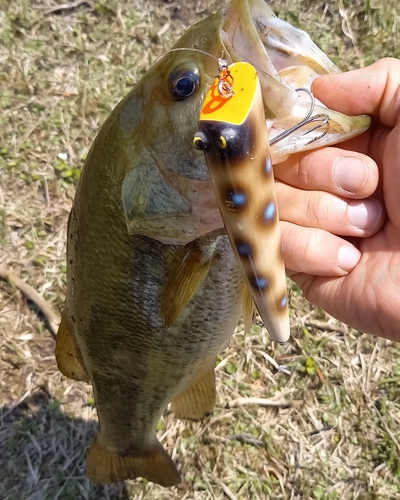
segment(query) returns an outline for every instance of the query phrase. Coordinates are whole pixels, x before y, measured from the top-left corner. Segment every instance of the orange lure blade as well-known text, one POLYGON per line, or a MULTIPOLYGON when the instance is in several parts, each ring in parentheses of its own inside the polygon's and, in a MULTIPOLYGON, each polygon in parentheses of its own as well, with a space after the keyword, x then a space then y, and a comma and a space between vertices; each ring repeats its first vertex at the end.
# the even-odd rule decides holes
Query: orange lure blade
POLYGON ((274 179, 265 119, 261 89, 257 72, 253 66, 243 61, 227 66, 224 61, 219 60, 220 72, 205 99, 199 121, 199 131, 195 134, 193 142, 196 148, 204 151, 206 160, 226 230, 254 302, 272 338, 279 342, 286 342, 290 336, 290 327, 284 262, 282 255, 278 213, 274 185, 274 179))

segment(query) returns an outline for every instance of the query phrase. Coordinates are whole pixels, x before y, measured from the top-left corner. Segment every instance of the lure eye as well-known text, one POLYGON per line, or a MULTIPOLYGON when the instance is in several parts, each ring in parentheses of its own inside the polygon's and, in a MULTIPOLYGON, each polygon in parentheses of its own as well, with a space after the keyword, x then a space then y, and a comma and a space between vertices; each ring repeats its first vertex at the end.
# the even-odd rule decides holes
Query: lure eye
POLYGON ((218 140, 218 144, 221 149, 226 149, 227 145, 227 142, 224 136, 222 135, 221 135, 218 140))
POLYGON ((209 150, 211 146, 211 142, 208 136, 205 134, 201 132, 197 132, 194 136, 193 140, 193 144, 196 149, 200 150, 205 152, 209 150))
POLYGON ((200 83, 200 79, 198 71, 189 70, 185 69, 176 69, 170 73, 169 78, 169 92, 172 99, 176 101, 180 101, 184 100, 190 96, 198 90, 200 83))
POLYGON ((222 130, 219 138, 218 139, 218 144, 221 149, 225 149, 229 148, 230 151, 239 151, 242 147, 242 138, 239 132, 233 128, 227 128, 222 130))

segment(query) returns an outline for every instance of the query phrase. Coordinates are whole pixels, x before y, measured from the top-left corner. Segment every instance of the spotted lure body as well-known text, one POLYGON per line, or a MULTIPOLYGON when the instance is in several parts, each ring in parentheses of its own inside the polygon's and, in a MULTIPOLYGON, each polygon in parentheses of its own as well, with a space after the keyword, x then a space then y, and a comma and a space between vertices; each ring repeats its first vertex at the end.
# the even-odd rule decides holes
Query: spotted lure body
POLYGON ((272 338, 279 342, 286 342, 290 335, 290 328, 284 263, 282 256, 278 213, 274 187, 274 178, 268 141, 264 140, 267 134, 261 89, 257 73, 254 67, 248 63, 238 62, 222 69, 212 86, 204 102, 199 121, 199 131, 194 138, 194 146, 204 151, 206 160, 223 220, 232 246, 254 302, 272 338))

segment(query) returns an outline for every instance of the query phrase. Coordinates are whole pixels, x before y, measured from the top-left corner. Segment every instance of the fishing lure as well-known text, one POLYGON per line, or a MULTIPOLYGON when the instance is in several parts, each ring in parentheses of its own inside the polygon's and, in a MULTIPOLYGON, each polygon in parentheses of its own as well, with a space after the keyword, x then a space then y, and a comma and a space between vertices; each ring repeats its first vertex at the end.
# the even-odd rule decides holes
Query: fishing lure
POLYGON ((257 72, 253 66, 245 62, 238 62, 228 66, 225 60, 219 59, 219 72, 204 101, 199 120, 199 130, 195 135, 193 141, 194 147, 204 152, 210 175, 212 179, 219 207, 231 244, 239 262, 252 298, 272 338, 279 342, 286 342, 290 336, 290 327, 284 262, 282 255, 278 213, 274 184, 274 178, 260 84, 257 72))

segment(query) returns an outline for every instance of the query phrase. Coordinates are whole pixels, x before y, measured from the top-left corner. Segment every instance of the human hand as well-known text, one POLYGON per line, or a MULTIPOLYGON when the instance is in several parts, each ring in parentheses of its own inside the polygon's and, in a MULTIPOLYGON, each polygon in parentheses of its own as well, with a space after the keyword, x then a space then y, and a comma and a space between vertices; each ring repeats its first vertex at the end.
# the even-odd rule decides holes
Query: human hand
MULTIPOLYGON (((340 320, 359 330, 395 340, 400 340, 400 221, 399 198, 400 176, 400 60, 383 59, 369 67, 342 74, 325 76, 315 81, 313 91, 327 106, 351 115, 369 113, 374 119, 370 129, 361 136, 341 145, 345 149, 325 148, 302 157, 299 163, 294 162, 287 172, 278 168, 277 177, 290 185, 290 175, 303 171, 304 188, 319 189, 323 192, 299 194, 306 212, 298 215, 301 224, 311 226, 306 222, 315 217, 314 229, 306 228, 311 247, 318 245, 315 230, 325 230, 332 234, 322 233, 319 246, 315 251, 318 264, 313 265, 307 258, 302 270, 296 261, 294 249, 296 242, 292 235, 284 239, 286 261, 293 270, 291 277, 303 290, 307 299, 316 304, 340 320), (347 196, 346 202, 351 206, 358 199, 372 194, 377 184, 376 163, 380 171, 380 184, 378 192, 387 211, 380 214, 378 201, 370 198, 362 201, 367 209, 364 228, 357 231, 348 224, 348 210, 341 210, 339 198, 331 196, 340 193, 333 177, 338 158, 345 155, 365 160, 365 184, 359 189, 353 188, 355 194, 347 196), (358 238, 352 240, 361 252, 361 257, 350 274, 332 272, 338 247, 346 242, 334 234, 358 238), (318 188, 316 178, 319 174, 320 184, 318 188), (293 268, 290 259, 296 264, 293 268)), ((286 187, 286 194, 278 191, 280 212, 285 220, 286 207, 281 205, 290 198, 286 187)), ((355 182, 357 165, 349 164, 349 180, 355 182)), ((300 252, 308 250, 307 243, 300 242, 300 252)), ((287 220, 294 221, 293 211, 288 213, 287 220)), ((299 213, 302 206, 294 206, 299 213)), ((296 186, 301 187, 298 180, 296 186)))

